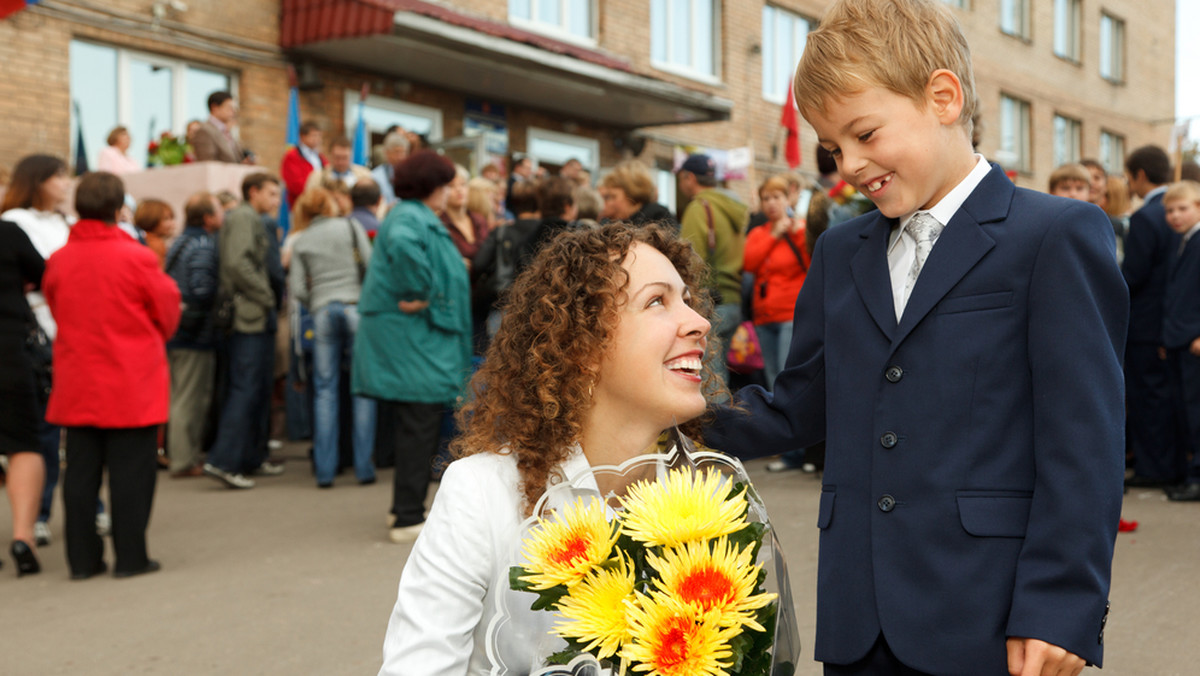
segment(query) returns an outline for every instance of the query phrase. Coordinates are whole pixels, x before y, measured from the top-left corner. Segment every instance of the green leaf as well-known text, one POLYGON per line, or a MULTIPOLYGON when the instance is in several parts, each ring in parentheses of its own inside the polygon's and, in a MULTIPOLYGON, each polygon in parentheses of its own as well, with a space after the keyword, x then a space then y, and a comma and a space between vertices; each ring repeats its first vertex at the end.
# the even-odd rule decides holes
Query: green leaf
POLYGON ((568 594, 568 588, 564 585, 559 585, 549 589, 536 592, 540 595, 531 606, 531 610, 554 610, 557 606, 559 601, 568 594))
POLYGON ((573 659, 583 653, 573 648, 568 649, 552 654, 546 658, 546 665, 566 665, 573 659))

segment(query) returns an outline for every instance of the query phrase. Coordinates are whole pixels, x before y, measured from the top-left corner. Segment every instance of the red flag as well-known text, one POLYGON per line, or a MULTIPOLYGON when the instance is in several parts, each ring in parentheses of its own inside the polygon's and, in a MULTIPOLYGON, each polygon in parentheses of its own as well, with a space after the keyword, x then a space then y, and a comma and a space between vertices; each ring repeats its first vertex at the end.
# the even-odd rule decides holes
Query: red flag
POLYGON ((28 0, 0 0, 0 20, 25 9, 28 0))
POLYGON ((783 106, 780 124, 787 129, 787 137, 785 143, 785 158, 789 167, 794 169, 801 164, 800 132, 799 119, 792 83, 789 82, 786 101, 783 106))

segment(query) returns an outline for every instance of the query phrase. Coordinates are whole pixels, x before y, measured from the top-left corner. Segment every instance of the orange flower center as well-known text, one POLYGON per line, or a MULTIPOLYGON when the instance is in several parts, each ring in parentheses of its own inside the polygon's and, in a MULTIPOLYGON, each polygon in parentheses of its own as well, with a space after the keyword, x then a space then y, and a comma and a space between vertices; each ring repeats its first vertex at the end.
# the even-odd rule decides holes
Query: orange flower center
POLYGON ((556 564, 563 565, 569 565, 580 559, 585 557, 591 541, 589 537, 584 533, 574 532, 564 540, 561 547, 557 550, 551 558, 556 564))
POLYGON ((706 610, 727 603, 734 595, 734 586, 732 581, 724 572, 711 567, 703 567, 692 571, 681 579, 678 586, 678 593, 683 600, 689 603, 696 603, 706 610))
POLYGON ((660 633, 659 642, 654 658, 655 666, 657 670, 666 672, 687 662, 690 655, 690 640, 695 628, 694 623, 686 617, 673 617, 666 622, 660 633))

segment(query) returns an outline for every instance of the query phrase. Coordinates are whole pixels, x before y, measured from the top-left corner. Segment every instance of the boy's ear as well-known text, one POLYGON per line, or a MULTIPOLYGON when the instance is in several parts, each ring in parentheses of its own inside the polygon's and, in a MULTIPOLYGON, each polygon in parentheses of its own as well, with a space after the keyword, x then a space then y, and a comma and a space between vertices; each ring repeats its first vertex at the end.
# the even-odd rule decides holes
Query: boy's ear
POLYGON ((945 69, 938 69, 931 74, 926 90, 928 102, 932 107, 942 125, 956 124, 964 106, 964 96, 961 81, 952 71, 945 69))

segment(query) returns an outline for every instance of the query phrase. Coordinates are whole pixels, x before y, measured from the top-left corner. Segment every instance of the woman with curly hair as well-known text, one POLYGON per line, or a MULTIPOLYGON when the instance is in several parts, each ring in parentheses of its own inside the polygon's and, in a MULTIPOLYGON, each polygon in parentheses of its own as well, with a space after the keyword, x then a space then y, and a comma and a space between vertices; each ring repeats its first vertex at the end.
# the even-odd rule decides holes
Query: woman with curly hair
MULTIPOLYGON (((701 366, 708 346, 709 312, 698 290, 704 266, 687 243, 662 226, 613 223, 594 229, 566 232, 549 243, 516 280, 506 299, 503 321, 472 384, 473 398, 458 415, 463 434, 452 446, 457 459, 446 470, 426 524, 407 561, 385 641, 382 674, 484 674, 489 669, 485 637, 496 608, 512 547, 519 541, 521 525, 547 487, 600 465, 615 465, 653 449, 661 432, 677 422, 688 435, 697 436, 709 396, 723 385, 701 366)), ((504 650, 533 650, 509 635, 504 650)), ((613 488, 598 484, 601 495, 613 488)))

